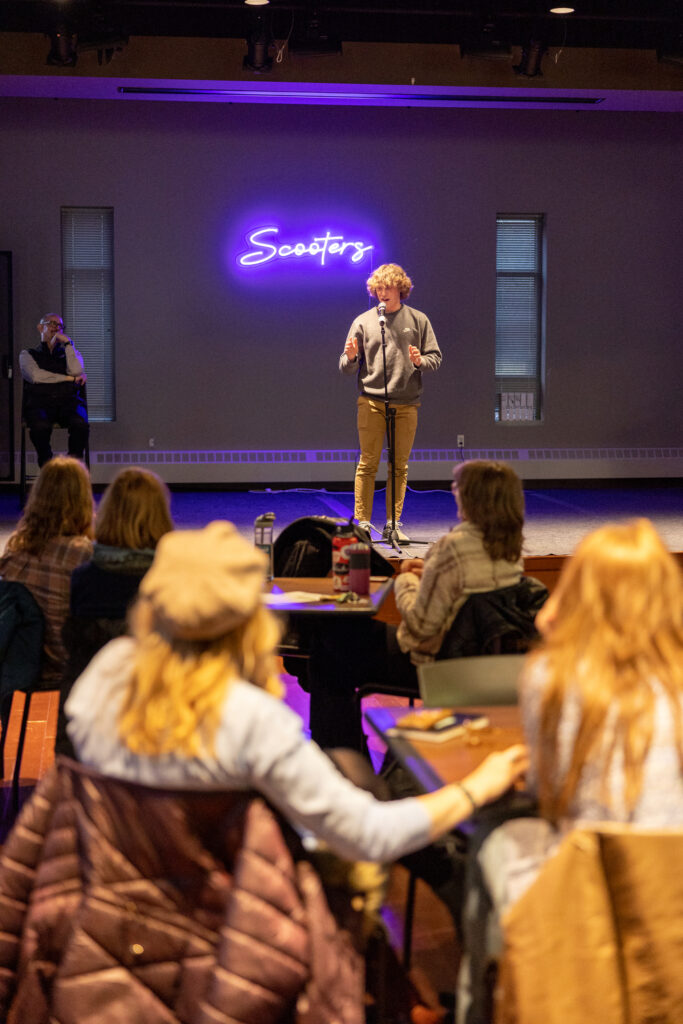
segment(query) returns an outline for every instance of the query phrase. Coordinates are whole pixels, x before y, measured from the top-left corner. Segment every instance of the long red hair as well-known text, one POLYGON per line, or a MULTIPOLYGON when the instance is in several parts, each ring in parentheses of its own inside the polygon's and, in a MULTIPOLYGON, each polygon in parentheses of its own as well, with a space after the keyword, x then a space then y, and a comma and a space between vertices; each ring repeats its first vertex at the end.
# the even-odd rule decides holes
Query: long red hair
POLYGON ((603 799, 608 803, 607 776, 614 750, 623 750, 626 809, 632 812, 642 789, 643 768, 653 737, 655 707, 654 681, 664 691, 670 707, 681 766, 683 772, 683 586, 681 570, 648 519, 639 519, 628 523, 604 526, 585 537, 566 566, 557 587, 540 615, 550 623, 542 646, 530 657, 531 667, 540 660, 547 680, 542 699, 538 757, 539 798, 542 812, 553 821, 567 813, 587 761, 603 758, 603 799), (558 728, 569 692, 579 697, 580 720, 566 774, 560 778, 558 759, 558 728), (614 724, 613 738, 607 750, 603 750, 607 715, 614 724))

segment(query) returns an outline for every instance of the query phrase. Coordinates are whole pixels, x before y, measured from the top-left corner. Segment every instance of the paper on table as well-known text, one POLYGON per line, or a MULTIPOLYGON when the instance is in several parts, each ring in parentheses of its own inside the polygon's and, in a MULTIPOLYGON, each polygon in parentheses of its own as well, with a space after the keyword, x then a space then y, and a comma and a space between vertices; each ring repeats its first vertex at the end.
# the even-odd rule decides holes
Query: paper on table
POLYGON ((316 603, 334 601, 336 596, 303 591, 287 591, 289 592, 268 593, 262 595, 263 601, 267 606, 272 606, 276 607, 280 605, 294 603, 316 603))

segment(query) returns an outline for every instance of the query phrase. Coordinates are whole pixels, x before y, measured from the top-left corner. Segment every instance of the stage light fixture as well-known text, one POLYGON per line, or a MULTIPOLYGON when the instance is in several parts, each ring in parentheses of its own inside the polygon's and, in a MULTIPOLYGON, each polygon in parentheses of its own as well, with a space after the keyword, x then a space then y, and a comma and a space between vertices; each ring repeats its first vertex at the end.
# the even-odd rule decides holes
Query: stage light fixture
POLYGON ((565 15, 575 13, 575 8, 571 7, 553 7, 549 9, 549 12, 558 15, 565 15))
POLYGON ((671 64, 679 66, 683 64, 683 28, 667 37, 657 48, 657 60, 661 63, 671 64))
POLYGON ((97 53, 98 66, 108 65, 116 55, 122 53, 129 41, 129 36, 116 32, 93 32, 79 37, 77 46, 78 52, 93 51, 97 53))
POLYGON ((522 47, 522 53, 520 63, 512 66, 515 74, 527 77, 536 77, 542 75, 541 65, 543 56, 546 53, 547 47, 544 41, 536 39, 531 39, 526 45, 522 47))
POLYGON ((322 56, 342 53, 342 44, 340 38, 330 32, 324 18, 320 14, 317 8, 308 4, 305 12, 300 20, 295 21, 288 45, 290 52, 303 56, 322 56))
POLYGON ((511 60, 512 50, 510 40, 506 32, 494 17, 487 17, 481 21, 478 29, 474 28, 468 31, 460 41, 459 46, 461 58, 468 57, 489 60, 511 60))
POLYGON ((260 14, 255 14, 252 31, 247 38, 247 53, 242 61, 244 69, 257 74, 265 74, 272 70, 273 58, 270 54, 270 49, 274 42, 273 36, 269 21, 260 14))
POLYGON ((50 44, 50 49, 47 56, 46 63, 51 66, 64 67, 74 67, 77 62, 77 34, 65 23, 60 23, 49 32, 50 44))

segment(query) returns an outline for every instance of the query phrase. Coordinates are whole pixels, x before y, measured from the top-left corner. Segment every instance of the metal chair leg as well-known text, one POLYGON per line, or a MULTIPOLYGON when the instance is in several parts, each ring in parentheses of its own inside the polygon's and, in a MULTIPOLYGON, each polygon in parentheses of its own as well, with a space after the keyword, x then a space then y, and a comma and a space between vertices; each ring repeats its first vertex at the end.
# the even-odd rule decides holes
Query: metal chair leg
POLYGON ((410 970, 412 951, 412 944, 417 876, 411 871, 408 879, 404 917, 403 941, 402 952, 403 966, 406 972, 410 970))
POLYGON ((24 422, 21 426, 21 441, 20 464, 20 501, 22 510, 25 504, 27 487, 26 460, 26 434, 27 428, 24 422))
POLYGON ((18 741, 17 751, 12 783, 12 803, 14 814, 18 814, 19 808, 19 794, 21 774, 21 764, 27 731, 32 693, 31 690, 25 694, 25 699, 18 741))

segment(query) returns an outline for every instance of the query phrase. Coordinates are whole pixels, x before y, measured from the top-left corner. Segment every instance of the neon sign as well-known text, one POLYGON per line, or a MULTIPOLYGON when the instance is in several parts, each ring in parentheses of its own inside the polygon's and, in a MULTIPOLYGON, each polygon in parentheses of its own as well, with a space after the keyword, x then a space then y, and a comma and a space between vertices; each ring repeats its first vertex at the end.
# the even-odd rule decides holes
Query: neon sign
POLYGON ((323 234, 316 235, 308 241, 291 241, 283 244, 279 239, 279 229, 273 225, 252 231, 245 237, 250 248, 238 255, 237 260, 242 267, 261 266, 275 261, 296 260, 307 258, 318 260, 321 267, 326 266, 328 257, 343 258, 354 264, 361 263, 373 249, 373 245, 360 240, 346 240, 342 234, 335 234, 328 230, 323 234))

